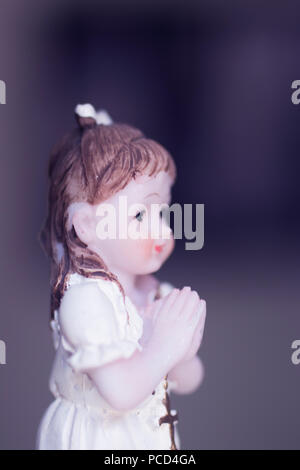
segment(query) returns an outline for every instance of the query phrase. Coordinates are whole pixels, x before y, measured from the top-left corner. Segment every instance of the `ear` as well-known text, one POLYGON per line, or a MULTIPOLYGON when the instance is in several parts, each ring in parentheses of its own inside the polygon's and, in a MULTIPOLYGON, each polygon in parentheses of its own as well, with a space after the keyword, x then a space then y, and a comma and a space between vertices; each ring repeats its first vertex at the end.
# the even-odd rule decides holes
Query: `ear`
POLYGON ((95 224, 95 218, 92 207, 89 203, 84 203, 77 206, 72 215, 71 221, 77 235, 80 240, 88 246, 94 239, 96 235, 95 224))

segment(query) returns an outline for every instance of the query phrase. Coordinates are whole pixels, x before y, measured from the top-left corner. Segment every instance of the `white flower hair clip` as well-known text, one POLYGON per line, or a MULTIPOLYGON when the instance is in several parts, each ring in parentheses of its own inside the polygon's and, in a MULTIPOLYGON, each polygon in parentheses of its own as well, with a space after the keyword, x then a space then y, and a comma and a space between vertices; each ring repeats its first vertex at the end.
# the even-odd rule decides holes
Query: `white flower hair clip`
POLYGON ((97 124, 109 125, 113 123, 113 122, 110 116, 106 111, 102 109, 98 111, 96 111, 94 107, 90 104, 88 103, 86 104, 78 104, 75 108, 75 114, 80 117, 85 118, 91 118, 95 120, 97 124))

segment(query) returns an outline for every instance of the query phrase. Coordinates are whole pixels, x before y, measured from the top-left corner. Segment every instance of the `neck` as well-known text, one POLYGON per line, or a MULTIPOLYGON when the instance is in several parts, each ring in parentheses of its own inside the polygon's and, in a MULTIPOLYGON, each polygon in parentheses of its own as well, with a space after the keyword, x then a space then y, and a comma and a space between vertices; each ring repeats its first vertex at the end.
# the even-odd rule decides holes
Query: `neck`
POLYGON ((131 274, 118 269, 116 269, 113 267, 111 267, 110 270, 113 274, 117 276, 119 281, 123 288, 127 296, 130 297, 134 296, 134 292, 136 288, 137 282, 137 275, 131 274))
POLYGON ((136 290, 137 275, 129 273, 114 266, 110 263, 109 263, 104 254, 100 252, 97 246, 91 244, 87 246, 90 250, 98 254, 104 262, 110 271, 112 273, 117 277, 124 290, 126 295, 130 297, 134 294, 135 288, 136 290))

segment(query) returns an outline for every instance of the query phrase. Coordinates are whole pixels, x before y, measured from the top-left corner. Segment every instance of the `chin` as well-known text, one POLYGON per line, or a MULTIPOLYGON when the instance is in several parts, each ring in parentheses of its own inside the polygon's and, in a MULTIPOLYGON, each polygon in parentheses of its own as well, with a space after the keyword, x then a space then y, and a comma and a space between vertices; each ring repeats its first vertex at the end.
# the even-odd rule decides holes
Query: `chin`
POLYGON ((156 262, 151 261, 150 263, 146 264, 143 265, 142 269, 131 270, 132 274, 139 275, 146 275, 151 274, 156 272, 161 268, 162 264, 162 262, 157 260, 154 261, 156 262))
MULTIPOLYGON (((138 275, 145 275, 152 274, 158 271, 169 257, 169 255, 164 257, 156 256, 151 256, 151 258, 147 260, 145 258, 143 262, 142 261, 140 266, 133 266, 130 270, 131 274, 138 275)), ((126 267, 127 271, 129 269, 129 265, 127 265, 126 267)))
POLYGON ((157 272, 162 266, 164 264, 165 260, 166 259, 157 259, 153 261, 152 260, 151 267, 149 267, 149 274, 157 272))

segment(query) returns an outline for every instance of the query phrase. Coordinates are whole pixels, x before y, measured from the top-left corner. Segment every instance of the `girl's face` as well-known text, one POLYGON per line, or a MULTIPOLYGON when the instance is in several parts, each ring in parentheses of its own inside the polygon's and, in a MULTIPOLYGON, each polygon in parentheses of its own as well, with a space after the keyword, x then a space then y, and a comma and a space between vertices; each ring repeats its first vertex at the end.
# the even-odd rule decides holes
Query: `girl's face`
POLYGON ((90 239, 85 241, 90 249, 99 254, 110 270, 122 271, 138 275, 156 272, 170 255, 174 248, 174 240, 172 231, 163 217, 161 211, 161 205, 171 203, 171 195, 170 191, 172 182, 171 177, 165 171, 161 171, 155 177, 141 176, 134 179, 122 190, 100 204, 92 206, 91 221, 87 225, 91 227, 93 233, 89 234, 90 239))

